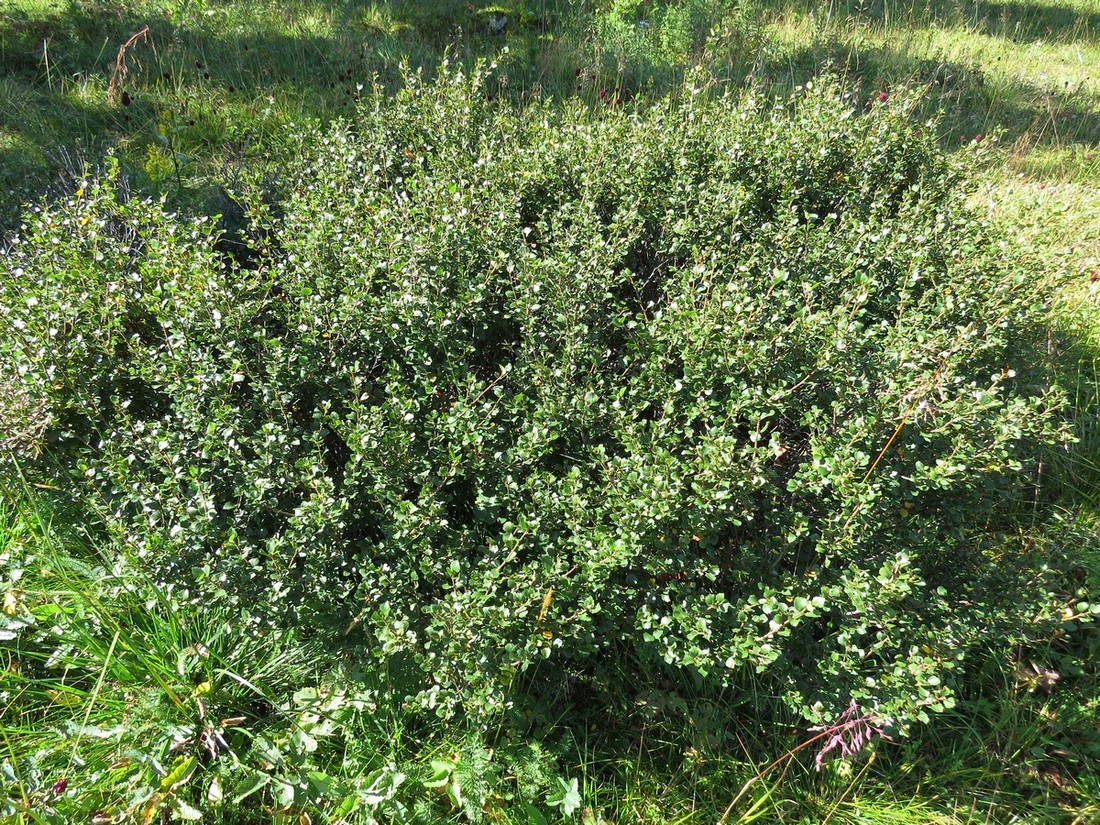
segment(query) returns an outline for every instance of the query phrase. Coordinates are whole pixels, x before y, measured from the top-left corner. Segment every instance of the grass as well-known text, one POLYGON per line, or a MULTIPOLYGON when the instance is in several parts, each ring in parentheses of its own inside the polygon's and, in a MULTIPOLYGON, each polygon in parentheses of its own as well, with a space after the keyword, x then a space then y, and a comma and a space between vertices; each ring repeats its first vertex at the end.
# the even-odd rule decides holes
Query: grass
MULTIPOLYGON (((718 702, 660 674, 638 675, 654 687, 629 707, 615 705, 583 683, 539 709, 529 742, 496 740, 489 731, 457 731, 408 717, 350 662, 304 638, 256 638, 236 616, 209 614, 198 597, 180 604, 79 531, 81 514, 15 483, 0 506, 0 571, 4 594, 0 732, 1 816, 15 822, 68 822, 72 813, 147 822, 185 819, 202 806, 209 821, 240 822, 328 820, 437 821, 456 818, 538 823, 565 814, 582 822, 1085 823, 1100 820, 1100 681, 1096 632, 1072 623, 1043 646, 1017 650, 1014 666, 969 672, 959 707, 900 744, 881 742, 864 762, 833 762, 818 774, 791 720, 746 720, 733 696, 718 702), (491 748, 499 757, 495 774, 477 775, 491 748)), ((130 185, 199 209, 221 211, 223 192, 254 181, 272 187, 296 124, 350 113, 362 85, 393 82, 403 60, 431 71, 441 58, 498 57, 504 66, 501 96, 519 101, 533 95, 601 102, 601 90, 655 96, 674 92, 687 65, 699 64, 718 82, 788 90, 829 69, 866 95, 914 84, 928 88, 927 114, 941 112, 944 149, 996 140, 980 197, 992 219, 1010 225, 1046 263, 1058 292, 1050 323, 1062 383, 1072 388, 1078 443, 1050 463, 1057 505, 1027 537, 1068 553, 1067 586, 1100 592, 1100 165, 1100 8, 1096 1, 850 0, 723 5, 721 18, 692 18, 659 50, 639 33, 643 5, 590 3, 538 0, 511 5, 507 30, 492 34, 481 3, 441 2, 88 2, 81 0, 0 0, 0 230, 16 229, 21 203, 73 189, 110 154, 120 157, 130 185)), ((0 397, 6 420, 27 420, 27 400, 0 397)))
POLYGON ((583 69, 581 93, 593 98, 602 87, 621 84, 634 93, 663 94, 677 87, 683 59, 702 60, 716 75, 738 84, 748 78, 780 87, 796 86, 827 67, 841 71, 870 90, 912 83, 931 85, 930 107, 946 109, 945 141, 1001 132, 1007 171, 1047 180, 1093 183, 1100 172, 1100 125, 1093 114, 1100 103, 1100 80, 1093 76, 1100 52, 1096 9, 1087 0, 1051 7, 1022 4, 943 2, 835 2, 828 5, 727 4, 721 25, 701 12, 683 22, 680 40, 641 40, 634 25, 610 26, 595 4, 570 4, 552 0, 527 3, 503 36, 493 36, 476 4, 395 2, 368 4, 299 2, 272 7, 262 3, 146 3, 117 6, 102 3, 5 1, 0 6, 0 61, 7 70, 0 86, 0 109, 8 114, 0 128, 0 187, 11 194, 6 221, 11 226, 18 203, 56 181, 77 179, 107 151, 121 153, 135 182, 156 188, 199 189, 210 179, 226 181, 269 160, 277 165, 282 133, 297 121, 332 118, 351 111, 361 84, 393 78, 401 60, 432 70, 446 50, 461 59, 501 55, 505 47, 510 91, 568 97, 577 93, 576 69, 583 69))
POLYGON ((91 810, 134 809, 139 805, 174 805, 183 785, 168 787, 156 780, 164 767, 190 759, 198 752, 216 750, 239 724, 266 711, 274 699, 310 681, 317 652, 287 639, 276 645, 235 628, 233 618, 185 607, 151 585, 117 557, 100 556, 71 534, 71 519, 25 498, 18 508, 6 500, 0 512, 0 554, 6 561, 5 606, 5 705, 0 722, 8 792, 17 791, 3 816, 28 817, 50 810, 62 795, 57 782, 73 789, 91 810))
MULTIPOLYGON (((10 226, 18 203, 59 182, 72 185, 108 151, 122 155, 137 185, 151 189, 194 190, 211 178, 230 182, 242 168, 277 166, 283 133, 297 123, 351 113, 361 89, 377 75, 392 81, 402 61, 433 69, 448 48, 467 58, 500 53, 506 41, 488 35, 483 18, 460 2, 379 4, 304 2, 276 4, 246 2, 112 5, 101 3, 4 1, 0 6, 0 62, 6 69, 0 88, 0 109, 7 114, 0 128, 0 190, 9 192, 6 219, 10 226)), ((511 39, 515 48, 537 43, 544 20, 562 20, 570 4, 547 0, 528 4, 532 11, 524 29, 511 39)))

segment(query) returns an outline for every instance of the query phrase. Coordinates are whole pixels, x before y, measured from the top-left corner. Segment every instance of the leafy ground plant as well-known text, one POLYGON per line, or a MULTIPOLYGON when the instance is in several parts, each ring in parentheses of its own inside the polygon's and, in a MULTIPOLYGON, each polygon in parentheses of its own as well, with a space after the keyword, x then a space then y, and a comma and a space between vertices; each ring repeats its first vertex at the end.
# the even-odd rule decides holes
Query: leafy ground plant
POLYGON ((4 679, 0 692, 0 818, 15 823, 203 821, 228 823, 324 821, 337 823, 434 822, 457 816, 478 822, 484 812, 519 811, 522 821, 542 822, 556 808, 575 814, 578 782, 562 777, 557 758, 534 742, 486 742, 486 736, 421 724, 406 712, 382 672, 355 666, 352 660, 292 632, 259 634, 230 612, 177 603, 138 569, 100 552, 70 528, 74 518, 54 499, 26 493, 0 501, 0 642, 4 679))

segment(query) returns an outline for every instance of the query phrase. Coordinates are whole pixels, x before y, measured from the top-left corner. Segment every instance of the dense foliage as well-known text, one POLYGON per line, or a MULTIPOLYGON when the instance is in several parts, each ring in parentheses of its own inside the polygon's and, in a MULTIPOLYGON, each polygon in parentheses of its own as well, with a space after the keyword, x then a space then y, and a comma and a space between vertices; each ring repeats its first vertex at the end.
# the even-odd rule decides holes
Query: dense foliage
POLYGON ((950 674, 968 649, 1048 608, 1040 574, 1009 544, 987 540, 1033 489, 1036 450, 1060 439, 1059 394, 1046 383, 1033 344, 1043 305, 1028 263, 966 206, 965 164, 938 151, 930 128, 911 124, 906 99, 865 101, 813 86, 788 103, 687 94, 678 106, 497 112, 486 100, 486 81, 451 71, 431 87, 413 80, 393 101, 376 95, 351 122, 302 140, 301 163, 282 180, 278 208, 253 205, 248 255, 219 242, 216 224, 186 222, 153 203, 118 199, 110 184, 90 184, 67 204, 35 213, 0 266, 6 356, 49 407, 48 466, 75 481, 108 526, 178 599, 238 608, 242 621, 338 630, 407 677, 410 696, 441 713, 489 714, 507 704, 513 679, 544 660, 564 671, 613 648, 734 685, 748 672, 807 719, 834 720, 854 701, 876 720, 903 725, 951 702, 950 674))

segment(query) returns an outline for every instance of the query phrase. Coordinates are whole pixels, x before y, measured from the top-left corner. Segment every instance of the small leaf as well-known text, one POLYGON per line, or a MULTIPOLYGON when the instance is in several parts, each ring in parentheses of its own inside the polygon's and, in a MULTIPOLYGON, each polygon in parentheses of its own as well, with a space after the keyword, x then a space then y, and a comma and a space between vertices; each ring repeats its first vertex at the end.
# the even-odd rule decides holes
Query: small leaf
POLYGON ((257 771, 252 776, 247 778, 238 788, 238 792, 233 801, 237 804, 264 787, 271 781, 271 776, 265 773, 257 771))
POLYGON ((558 787, 547 797, 547 804, 553 807, 560 807, 564 816, 569 817, 581 807, 582 801, 579 791, 578 779, 574 778, 568 781, 558 776, 555 781, 558 787))
POLYGON ((450 777, 456 766, 451 762, 443 760, 432 760, 431 765, 433 772, 431 777, 422 781, 422 783, 425 787, 435 789, 442 788, 448 784, 450 777))
POLYGON ((155 793, 147 802, 144 807, 140 821, 141 825, 150 825, 155 817, 158 811, 162 797, 160 793, 155 793))
POLYGON ((360 800, 356 795, 352 794, 343 798, 335 809, 332 814, 332 821, 339 821, 342 817, 346 817, 358 808, 360 804, 360 800))
POLYGON ((305 775, 316 796, 323 796, 327 794, 331 785, 331 779, 326 773, 319 771, 310 771, 305 775))
POLYGON ((263 761, 273 765, 277 764, 283 761, 283 755, 276 744, 265 736, 257 736, 253 742, 253 750, 263 761))
POLYGON ((300 728, 290 736, 289 745, 293 752, 299 755, 315 752, 318 747, 318 743, 316 739, 304 730, 300 728))
POLYGON ((197 762, 194 756, 179 760, 165 776, 161 779, 160 788, 163 791, 170 791, 175 789, 189 781, 197 767, 197 762))
POLYGON ((272 790, 275 801, 280 807, 289 808, 299 803, 302 789, 294 783, 278 777, 273 777, 272 790))
POLYGON ((203 817, 203 813, 177 797, 176 802, 176 810, 180 818, 187 821, 201 821, 203 817))
POLYGON ((405 774, 395 771, 394 766, 390 765, 385 768, 379 769, 369 776, 369 786, 359 791, 359 799, 363 804, 373 807, 391 799, 395 796, 397 788, 406 778, 405 774))

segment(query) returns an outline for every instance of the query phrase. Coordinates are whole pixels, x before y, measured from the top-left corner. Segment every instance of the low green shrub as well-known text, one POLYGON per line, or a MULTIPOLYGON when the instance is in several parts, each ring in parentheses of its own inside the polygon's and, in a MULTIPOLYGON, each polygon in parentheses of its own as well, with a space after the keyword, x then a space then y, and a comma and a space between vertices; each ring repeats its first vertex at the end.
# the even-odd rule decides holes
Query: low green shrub
POLYGON ((540 663, 575 670, 603 651, 628 649, 641 663, 690 669, 721 684, 742 685, 746 677, 812 721, 836 720, 854 701, 875 720, 903 725, 951 704, 950 676, 965 653, 1050 610, 1042 572, 1023 547, 996 541, 996 533, 1035 492, 1037 451, 1062 439, 1061 394, 1047 384, 1036 342, 1044 304, 1031 264, 966 206, 970 160, 943 156, 931 125, 910 122, 911 99, 857 101, 824 85, 805 89, 788 102, 710 97, 688 90, 675 107, 499 111, 486 102, 482 75, 446 70, 432 86, 411 79, 394 100, 376 95, 351 122, 305 138, 277 210, 253 207, 255 248, 246 268, 219 251, 213 222, 191 222, 93 183, 68 203, 34 213, 1 265, 0 308, 12 336, 2 345, 27 387, 48 398, 52 470, 82 492, 113 534, 181 600, 234 607, 245 622, 337 629, 405 680, 418 705, 482 718, 507 706, 514 677, 540 663))
POLYGON ((444 821, 448 812, 461 812, 470 823, 526 806, 575 812, 577 780, 563 777, 552 754, 537 743, 498 742, 490 749, 475 732, 455 734, 444 725, 416 725, 376 672, 324 654, 320 639, 300 640, 292 628, 258 633, 213 605, 178 605, 138 569, 116 556, 105 557, 66 531, 76 516, 24 493, 0 497, 0 633, 5 667, 0 718, 0 822, 54 825, 88 821, 254 823, 313 821, 355 823, 444 821))
POLYGON ((761 43, 761 11, 749 0, 672 0, 654 3, 641 0, 614 0, 596 11, 593 21, 594 39, 605 63, 613 63, 619 87, 615 93, 629 94, 643 87, 652 91, 667 90, 684 77, 684 67, 706 63, 718 67, 746 63, 745 56, 756 53, 761 43))

